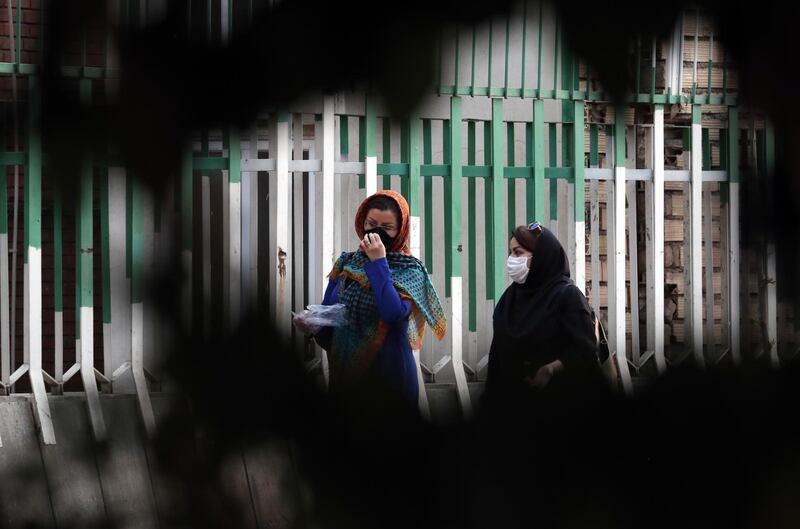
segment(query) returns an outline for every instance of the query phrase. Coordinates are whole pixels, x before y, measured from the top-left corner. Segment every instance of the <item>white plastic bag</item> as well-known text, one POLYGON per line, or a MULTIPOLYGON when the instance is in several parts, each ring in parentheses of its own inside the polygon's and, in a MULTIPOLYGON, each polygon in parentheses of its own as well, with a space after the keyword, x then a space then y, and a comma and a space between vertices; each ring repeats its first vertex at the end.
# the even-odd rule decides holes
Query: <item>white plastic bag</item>
POLYGON ((321 328, 326 326, 337 327, 347 325, 347 310, 345 304, 336 304, 332 305, 309 305, 306 310, 299 314, 292 313, 295 321, 305 325, 310 330, 311 334, 316 334, 321 328))

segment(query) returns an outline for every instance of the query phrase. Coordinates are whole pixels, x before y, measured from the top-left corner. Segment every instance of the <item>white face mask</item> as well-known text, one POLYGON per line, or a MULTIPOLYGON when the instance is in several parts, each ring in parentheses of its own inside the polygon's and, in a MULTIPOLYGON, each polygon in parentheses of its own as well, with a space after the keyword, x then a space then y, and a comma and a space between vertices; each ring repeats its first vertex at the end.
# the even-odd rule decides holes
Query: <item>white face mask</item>
POLYGON ((515 282, 522 285, 525 282, 529 272, 528 263, 528 256, 517 256, 509 255, 507 262, 507 271, 510 278, 515 282))

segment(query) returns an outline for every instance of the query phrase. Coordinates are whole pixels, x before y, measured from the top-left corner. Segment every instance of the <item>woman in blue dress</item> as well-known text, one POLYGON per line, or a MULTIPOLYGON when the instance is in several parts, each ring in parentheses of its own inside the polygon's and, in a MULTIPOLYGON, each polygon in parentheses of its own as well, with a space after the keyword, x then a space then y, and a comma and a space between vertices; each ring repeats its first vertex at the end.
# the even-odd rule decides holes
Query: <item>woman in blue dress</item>
MULTIPOLYGON (((379 383, 399 392, 411 402, 416 403, 418 396, 417 366, 412 351, 421 347, 425 325, 430 325, 437 338, 442 339, 446 331, 446 321, 439 299, 423 263, 412 255, 409 248, 410 220, 408 204, 399 193, 386 190, 368 197, 360 206, 355 218, 355 229, 360 239, 359 251, 342 253, 329 275, 329 281, 322 304, 329 305, 340 303, 346 305, 348 324, 340 327, 324 327, 313 336, 316 342, 329 353, 330 365, 330 388, 335 391, 344 384, 365 380, 379 383)), ((307 333, 307 328, 295 320, 296 326, 307 333)))

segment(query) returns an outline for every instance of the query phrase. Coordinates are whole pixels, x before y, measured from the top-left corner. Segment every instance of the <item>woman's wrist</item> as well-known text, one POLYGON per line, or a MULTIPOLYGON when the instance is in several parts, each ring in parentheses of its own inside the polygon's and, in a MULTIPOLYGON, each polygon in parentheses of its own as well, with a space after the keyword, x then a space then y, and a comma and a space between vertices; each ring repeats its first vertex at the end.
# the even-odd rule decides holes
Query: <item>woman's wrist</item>
POLYGON ((370 261, 366 266, 372 265, 378 263, 382 260, 387 263, 385 256, 378 257, 372 258, 368 256, 369 261, 370 261))

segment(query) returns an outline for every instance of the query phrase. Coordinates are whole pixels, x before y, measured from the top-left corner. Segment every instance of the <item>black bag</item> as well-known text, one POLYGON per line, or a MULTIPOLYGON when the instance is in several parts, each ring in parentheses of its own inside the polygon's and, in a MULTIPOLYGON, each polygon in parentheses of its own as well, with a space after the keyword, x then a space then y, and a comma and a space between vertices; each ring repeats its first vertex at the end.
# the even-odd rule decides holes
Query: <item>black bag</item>
POLYGON ((597 350, 596 352, 598 361, 602 366, 609 358, 610 354, 607 335, 602 323, 596 313, 592 310, 592 315, 594 322, 594 326, 597 343, 597 350))
POLYGON ((615 359, 611 357, 607 335, 605 330, 597 314, 593 310, 592 314, 594 321, 594 325, 597 347, 596 351, 598 362, 603 372, 611 386, 617 390, 620 386, 619 375, 615 359))

